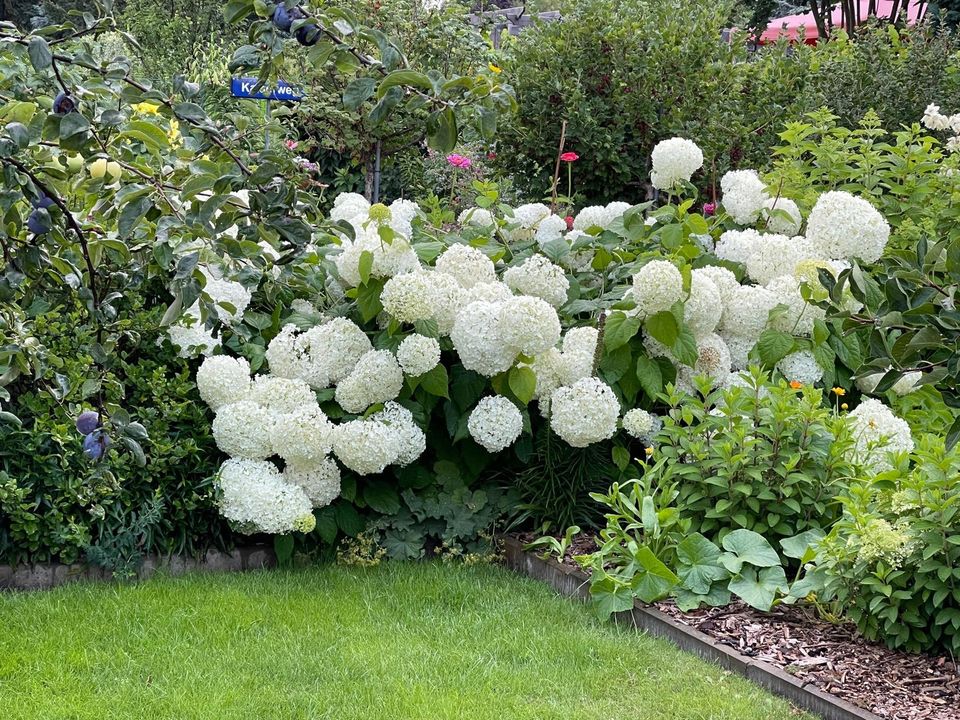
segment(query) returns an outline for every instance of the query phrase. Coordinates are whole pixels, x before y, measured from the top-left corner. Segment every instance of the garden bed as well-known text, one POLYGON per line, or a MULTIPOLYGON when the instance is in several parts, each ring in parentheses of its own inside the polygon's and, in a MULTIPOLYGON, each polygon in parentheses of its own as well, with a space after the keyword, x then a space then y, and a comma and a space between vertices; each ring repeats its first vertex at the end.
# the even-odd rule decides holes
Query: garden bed
MULTIPOLYGON (((757 679, 766 686, 785 695, 799 705, 832 718, 877 717, 893 720, 956 720, 960 715, 960 669, 949 657, 911 654, 863 640, 852 625, 831 623, 819 618, 813 608, 781 605, 766 614, 738 602, 724 607, 682 612, 673 602, 660 602, 648 607, 637 602, 637 609, 670 626, 658 634, 671 637, 680 633, 689 634, 689 644, 678 642, 681 646, 717 660, 724 666, 751 677, 750 666, 758 668, 761 675, 770 666, 788 677, 757 679), (798 695, 807 694, 811 703, 805 705, 798 695), (732 657, 721 654, 728 648, 736 652, 732 657), (868 710, 870 714, 856 714, 859 708, 868 710), (849 704, 848 712, 841 707, 849 704)), ((595 550, 593 537, 577 536, 560 564, 521 550, 530 537, 511 538, 506 540, 508 565, 549 581, 562 592, 587 598, 587 577, 574 562, 572 556, 595 550), (539 565, 536 573, 530 573, 531 563, 539 565)), ((646 629, 647 619, 635 617, 633 622, 646 629)))

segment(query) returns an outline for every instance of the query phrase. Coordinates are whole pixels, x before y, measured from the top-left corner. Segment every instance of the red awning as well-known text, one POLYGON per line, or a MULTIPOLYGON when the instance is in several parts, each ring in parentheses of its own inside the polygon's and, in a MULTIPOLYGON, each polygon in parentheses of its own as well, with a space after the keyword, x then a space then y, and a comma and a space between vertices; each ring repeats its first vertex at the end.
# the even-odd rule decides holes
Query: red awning
MULTIPOLYGON (((761 35, 759 39, 760 44, 772 43, 781 38, 786 37, 791 41, 795 41, 799 38, 800 29, 804 27, 804 38, 806 43, 811 44, 815 43, 819 36, 813 13, 799 14, 772 19, 767 28, 761 35)), ((915 24, 925 12, 928 3, 915 0, 907 0, 906 16, 908 25, 915 24)), ((894 5, 894 0, 872 0, 878 17, 889 17, 894 5)), ((831 14, 834 27, 842 26, 842 10, 838 3, 831 14)), ((860 0, 860 17, 866 19, 871 5, 871 0, 860 0)), ((899 6, 904 5, 900 1, 899 6)))

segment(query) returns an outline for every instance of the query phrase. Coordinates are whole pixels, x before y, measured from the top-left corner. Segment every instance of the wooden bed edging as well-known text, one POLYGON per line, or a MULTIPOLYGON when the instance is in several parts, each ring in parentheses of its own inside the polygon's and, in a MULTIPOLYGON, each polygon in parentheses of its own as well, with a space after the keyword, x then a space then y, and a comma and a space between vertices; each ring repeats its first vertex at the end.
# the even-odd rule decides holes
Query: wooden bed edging
MULTIPOLYGON (((212 549, 199 559, 178 555, 168 556, 148 555, 143 561, 137 572, 137 578, 142 581, 161 571, 175 576, 190 572, 239 572, 272 567, 277 563, 272 549, 264 546, 240 547, 228 553, 212 549)), ((75 581, 108 581, 113 579, 112 573, 105 569, 80 563, 72 564, 49 563, 43 564, 14 566, 0 565, 0 591, 7 590, 31 591, 49 589, 75 581)))
MULTIPOLYGON (((741 675, 771 692, 785 698, 799 708, 814 713, 827 720, 882 720, 879 716, 823 691, 811 683, 795 677, 778 667, 741 654, 731 647, 721 643, 694 628, 687 626, 660 612, 636 602, 632 610, 615 614, 613 618, 615 622, 634 626, 656 637, 666 639, 681 649, 690 652, 727 670, 741 675)), ((552 558, 545 559, 523 549, 523 544, 513 537, 501 537, 507 567, 519 573, 546 582, 563 595, 584 601, 589 598, 588 576, 577 568, 562 565, 552 558)))

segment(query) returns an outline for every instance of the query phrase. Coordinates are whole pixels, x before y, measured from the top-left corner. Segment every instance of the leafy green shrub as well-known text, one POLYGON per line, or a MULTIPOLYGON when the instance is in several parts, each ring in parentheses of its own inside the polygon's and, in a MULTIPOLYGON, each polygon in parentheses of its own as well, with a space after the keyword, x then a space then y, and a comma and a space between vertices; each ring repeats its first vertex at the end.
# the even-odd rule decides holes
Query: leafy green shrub
POLYGON ((823 392, 809 388, 798 391, 783 383, 771 384, 755 373, 729 389, 711 390, 708 385, 694 396, 674 391, 667 396, 668 408, 663 427, 654 439, 657 472, 679 488, 675 503, 682 514, 702 533, 721 536, 736 528, 748 528, 773 539, 793 536, 809 529, 828 528, 840 512, 834 497, 857 470, 851 462, 852 441, 845 419, 823 405, 823 392))
MULTIPOLYGON (((120 443, 128 436, 114 431, 126 416, 123 406, 137 409, 139 423, 128 425, 128 435, 140 438, 146 447, 143 466, 134 454, 109 451, 101 463, 91 463, 81 450, 82 437, 73 424, 81 409, 89 408, 98 387, 85 379, 91 359, 86 353, 94 332, 78 308, 55 308, 33 318, 33 333, 44 341, 43 369, 37 386, 23 380, 8 388, 12 396, 10 411, 26 420, 23 428, 7 422, 0 426, 0 562, 83 559, 85 553, 114 568, 126 567, 146 552, 195 554, 210 546, 227 547, 232 535, 216 511, 210 479, 218 468, 206 410, 193 400, 196 390, 189 362, 177 357, 168 344, 157 346, 161 309, 131 311, 124 334, 140 342, 120 351, 117 364, 101 380, 110 417, 109 426, 120 443), (131 544, 129 531, 142 513, 151 520, 131 544)), ((131 293, 127 299, 137 304, 137 297, 131 293)))
POLYGON ((844 124, 853 125, 873 108, 887 129, 916 124, 929 101, 941 102, 945 107, 960 107, 960 37, 928 27, 897 29, 892 26, 864 26, 852 40, 842 32, 816 46, 776 44, 749 54, 742 38, 727 44, 718 41, 729 15, 730 3, 588 0, 571 6, 560 23, 542 23, 505 47, 505 72, 516 89, 520 107, 512 123, 502 123, 497 157, 532 196, 542 196, 550 186, 562 122, 567 121, 566 145, 584 158, 576 169, 576 187, 586 204, 623 197, 637 201, 647 198, 647 159, 656 142, 677 135, 695 140, 703 149, 707 163, 695 182, 710 201, 715 199, 719 178, 729 168, 766 166, 780 126, 825 106, 844 124))
MULTIPOLYGON (((614 484, 609 492, 593 495, 606 512, 607 525, 599 532, 599 550, 576 558, 581 565, 590 569, 590 593, 596 612, 605 619, 613 612, 631 610, 635 598, 649 603, 672 595, 681 609, 693 609, 702 604, 717 606, 728 604, 733 594, 757 609, 769 610, 778 599, 790 591, 782 559, 768 540, 758 533, 743 528, 727 533, 718 545, 694 530, 695 526, 676 504, 679 490, 664 468, 667 462, 660 460, 643 479, 614 484)), ((810 544, 823 536, 818 530, 781 541, 785 557, 800 558, 807 554, 810 544)))
POLYGON ((924 435, 913 457, 903 459, 894 469, 870 479, 861 479, 839 496, 845 511, 820 545, 815 568, 824 585, 821 597, 831 602, 833 608, 851 618, 865 637, 915 652, 941 649, 955 656, 960 650, 960 482, 960 457, 955 451, 945 452, 942 437, 924 435))

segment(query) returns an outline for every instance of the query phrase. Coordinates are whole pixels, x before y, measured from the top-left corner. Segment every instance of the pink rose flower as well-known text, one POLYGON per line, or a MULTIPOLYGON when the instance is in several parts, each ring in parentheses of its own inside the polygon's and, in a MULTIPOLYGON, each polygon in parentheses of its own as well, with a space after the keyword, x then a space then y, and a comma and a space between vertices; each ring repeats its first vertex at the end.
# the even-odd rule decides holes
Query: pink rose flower
POLYGON ((469 168, 473 162, 469 158, 458 154, 451 154, 446 157, 447 162, 452 166, 459 168, 469 168))

